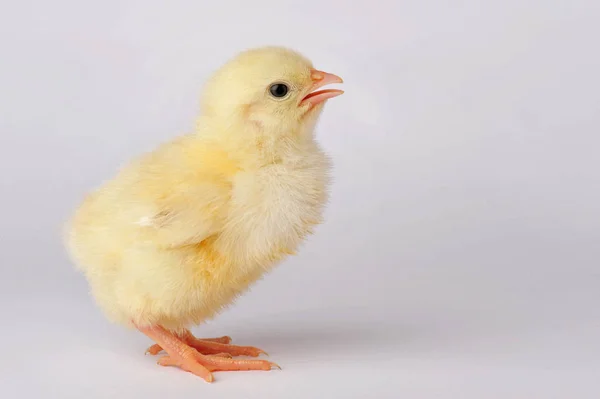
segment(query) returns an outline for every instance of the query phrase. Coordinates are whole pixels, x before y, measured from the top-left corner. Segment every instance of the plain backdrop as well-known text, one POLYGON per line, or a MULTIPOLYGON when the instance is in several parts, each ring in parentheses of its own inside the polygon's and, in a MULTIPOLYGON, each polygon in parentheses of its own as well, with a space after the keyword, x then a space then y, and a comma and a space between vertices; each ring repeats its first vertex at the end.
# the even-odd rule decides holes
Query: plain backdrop
POLYGON ((0 321, 0 391, 3 398, 420 398, 535 399, 600 398, 600 28, 600 4, 597 0, 323 1, 74 1, 3 1, 0 13, 0 210, 0 321), (61 226, 85 193, 113 175, 129 158, 193 128, 203 82, 212 71, 241 49, 272 44, 290 46, 307 55, 318 68, 343 76, 346 94, 329 102, 318 127, 318 139, 335 162, 334 183, 325 221, 298 256, 285 261, 219 318, 193 330, 200 336, 232 335, 235 343, 260 346, 283 371, 218 373, 212 385, 176 369, 159 367, 144 351, 150 343, 144 335, 107 323, 87 293, 87 284, 68 261, 61 242, 61 226))

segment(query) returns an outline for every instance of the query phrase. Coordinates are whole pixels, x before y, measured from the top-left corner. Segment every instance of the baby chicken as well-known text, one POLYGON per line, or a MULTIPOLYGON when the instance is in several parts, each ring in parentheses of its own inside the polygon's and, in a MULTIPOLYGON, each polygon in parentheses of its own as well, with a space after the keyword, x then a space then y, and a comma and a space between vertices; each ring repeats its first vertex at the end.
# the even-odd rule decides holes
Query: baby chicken
POLYGON ((95 301, 110 320, 141 331, 156 343, 147 350, 152 354, 167 352, 157 363, 164 366, 177 366, 211 383, 213 370, 270 370, 276 364, 263 360, 240 360, 232 356, 257 356, 264 351, 254 347, 230 345, 230 337, 198 339, 187 329, 215 316, 286 256, 293 253, 320 220, 327 199, 329 160, 316 142, 313 129, 327 99, 343 94, 341 90, 317 90, 326 85, 343 81, 338 76, 315 69, 309 60, 291 49, 267 47, 243 51, 214 74, 204 89, 200 116, 194 133, 179 137, 132 161, 112 179, 87 196, 67 224, 65 243, 73 260, 86 277, 95 301))

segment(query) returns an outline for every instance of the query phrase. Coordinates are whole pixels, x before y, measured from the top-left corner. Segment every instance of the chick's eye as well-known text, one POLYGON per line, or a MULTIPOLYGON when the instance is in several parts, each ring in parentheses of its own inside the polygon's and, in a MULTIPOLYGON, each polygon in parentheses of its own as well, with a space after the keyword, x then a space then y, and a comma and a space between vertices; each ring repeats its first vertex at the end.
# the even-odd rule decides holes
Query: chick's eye
POLYGON ((289 90, 289 89, 287 85, 281 83, 277 83, 272 85, 269 90, 272 95, 277 98, 285 97, 289 90))

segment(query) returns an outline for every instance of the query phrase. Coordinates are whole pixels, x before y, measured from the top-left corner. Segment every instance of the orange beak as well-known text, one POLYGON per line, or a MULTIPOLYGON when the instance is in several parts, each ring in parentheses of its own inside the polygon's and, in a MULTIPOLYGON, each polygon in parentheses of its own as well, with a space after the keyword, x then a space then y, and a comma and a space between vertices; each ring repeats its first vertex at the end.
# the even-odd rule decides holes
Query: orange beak
POLYGON ((343 80, 339 77, 333 74, 317 70, 312 70, 311 77, 313 84, 310 89, 310 93, 303 98, 300 103, 301 105, 308 104, 314 106, 329 99, 340 95, 344 93, 342 90, 330 89, 316 90, 326 85, 337 83, 343 83, 343 80))

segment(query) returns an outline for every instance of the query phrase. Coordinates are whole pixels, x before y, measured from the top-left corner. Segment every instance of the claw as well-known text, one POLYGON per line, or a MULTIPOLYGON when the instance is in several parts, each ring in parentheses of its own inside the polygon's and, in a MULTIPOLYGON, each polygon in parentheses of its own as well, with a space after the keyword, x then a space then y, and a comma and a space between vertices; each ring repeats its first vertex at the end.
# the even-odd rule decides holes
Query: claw
POLYGON ((278 365, 278 364, 271 362, 271 369, 277 369, 282 370, 281 366, 278 365))
POLYGON ((267 357, 270 357, 270 355, 265 351, 261 349, 259 349, 258 355, 259 357, 262 353, 263 354, 267 357))

